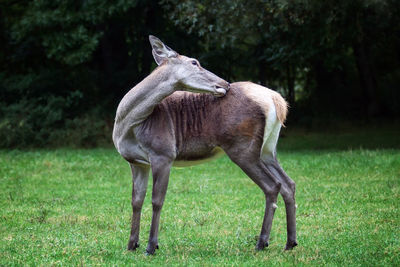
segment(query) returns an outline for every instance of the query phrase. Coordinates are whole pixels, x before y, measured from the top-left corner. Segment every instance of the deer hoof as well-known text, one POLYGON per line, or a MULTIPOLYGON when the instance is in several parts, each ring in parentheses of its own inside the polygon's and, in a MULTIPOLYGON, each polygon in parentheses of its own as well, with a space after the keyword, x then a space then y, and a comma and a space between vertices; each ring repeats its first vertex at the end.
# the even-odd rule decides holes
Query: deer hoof
POLYGON ((285 250, 291 250, 296 246, 299 244, 295 241, 290 241, 290 242, 288 241, 285 247, 285 250))
POLYGON ((264 248, 269 246, 269 243, 266 241, 260 241, 260 239, 257 243, 256 248, 254 248, 258 251, 263 250, 264 248))
POLYGON ((146 250, 146 254, 147 256, 152 255, 156 254, 155 253, 155 250, 158 249, 159 249, 159 248, 158 244, 154 246, 154 245, 149 244, 146 250))
POLYGON ((154 251, 152 252, 147 251, 147 248, 145 254, 146 256, 150 256, 154 255, 155 252, 154 251))
POLYGON ((139 243, 137 242, 130 241, 129 240, 127 249, 131 251, 135 250, 137 250, 135 249, 139 247, 139 243))

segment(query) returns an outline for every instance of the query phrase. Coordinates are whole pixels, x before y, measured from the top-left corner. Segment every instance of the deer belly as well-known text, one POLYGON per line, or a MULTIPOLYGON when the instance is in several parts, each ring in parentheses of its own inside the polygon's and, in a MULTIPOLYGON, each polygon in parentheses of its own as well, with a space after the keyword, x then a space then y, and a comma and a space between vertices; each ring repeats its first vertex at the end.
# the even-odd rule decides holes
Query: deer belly
POLYGON ((224 152, 220 147, 216 147, 210 150, 186 152, 182 153, 179 154, 173 163, 173 166, 179 167, 183 167, 195 165, 204 163, 218 158, 225 154, 224 153, 224 152))

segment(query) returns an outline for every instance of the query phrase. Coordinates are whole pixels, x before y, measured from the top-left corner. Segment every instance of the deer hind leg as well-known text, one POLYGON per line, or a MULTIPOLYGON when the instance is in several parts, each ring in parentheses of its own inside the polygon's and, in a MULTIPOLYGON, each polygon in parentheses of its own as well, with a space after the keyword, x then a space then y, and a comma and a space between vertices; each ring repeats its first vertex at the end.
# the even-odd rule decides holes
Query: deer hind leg
POLYGON ((140 166, 131 164, 132 176, 132 212, 131 231, 127 249, 130 250, 135 250, 139 245, 139 240, 140 220, 142 207, 146 192, 148 181, 149 171, 149 167, 145 166, 140 166))
POLYGON ((151 255, 155 253, 155 249, 158 249, 158 236, 160 216, 162 207, 164 202, 169 180, 170 170, 172 165, 172 161, 167 158, 163 157, 155 157, 151 159, 151 163, 153 178, 152 202, 153 210, 152 220, 149 237, 148 245, 146 250, 147 254, 151 255))
POLYGON ((274 214, 277 207, 276 203, 278 194, 280 190, 281 185, 274 176, 269 167, 264 167, 259 157, 259 147, 257 150, 240 148, 238 149, 230 149, 225 151, 234 163, 235 162, 263 191, 266 197, 266 201, 264 217, 260 234, 256 247, 257 250, 261 250, 266 247, 268 247, 268 244, 274 214))
POLYGON ((285 172, 282 168, 277 160, 276 155, 276 145, 279 137, 279 133, 281 125, 278 123, 274 123, 268 130, 268 122, 265 132, 268 134, 264 135, 263 145, 261 151, 261 158, 264 166, 266 166, 272 172, 274 177, 281 183, 281 188, 280 192, 284 200, 285 204, 286 213, 287 229, 287 243, 285 249, 289 250, 297 245, 296 236, 296 215, 295 192, 295 183, 285 172))
POLYGON ((272 165, 274 169, 278 172, 282 186, 280 192, 284 200, 285 204, 286 211, 287 231, 287 241, 286 245, 285 250, 289 250, 296 246, 297 246, 296 231, 296 208, 297 208, 295 200, 295 183, 286 173, 280 165, 276 158, 273 159, 272 165))

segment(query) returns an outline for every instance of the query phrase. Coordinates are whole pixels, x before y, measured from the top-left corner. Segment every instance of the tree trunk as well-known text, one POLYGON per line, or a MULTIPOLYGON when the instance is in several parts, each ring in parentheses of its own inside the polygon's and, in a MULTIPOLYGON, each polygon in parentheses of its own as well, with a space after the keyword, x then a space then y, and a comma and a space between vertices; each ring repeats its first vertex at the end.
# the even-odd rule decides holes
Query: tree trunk
POLYGON ((266 76, 267 76, 266 71, 266 62, 264 60, 260 60, 258 64, 259 73, 258 74, 258 78, 261 85, 266 86, 267 79, 266 76))
POLYGON ((295 105, 295 69, 289 62, 287 65, 287 87, 288 93, 287 97, 289 104, 293 109, 295 105))
POLYGON ((365 43, 365 32, 363 27, 362 22, 365 18, 366 14, 360 11, 355 14, 356 27, 357 31, 357 37, 353 45, 353 50, 356 64, 359 76, 361 88, 364 93, 364 99, 366 103, 366 112, 367 118, 376 115, 380 112, 380 108, 377 96, 377 83, 373 69, 367 45, 369 45, 365 43))
POLYGON ((377 84, 374 72, 369 59, 365 45, 362 41, 358 41, 353 44, 354 55, 360 80, 360 84, 364 93, 364 98, 366 102, 366 112, 368 117, 376 115, 380 113, 380 107, 377 96, 377 84))

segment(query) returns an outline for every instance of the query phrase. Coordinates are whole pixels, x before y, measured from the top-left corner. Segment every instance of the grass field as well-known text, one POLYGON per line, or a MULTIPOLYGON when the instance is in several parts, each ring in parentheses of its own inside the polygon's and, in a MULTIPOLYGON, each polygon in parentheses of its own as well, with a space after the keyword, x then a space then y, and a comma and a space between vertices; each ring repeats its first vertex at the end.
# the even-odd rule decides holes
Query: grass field
POLYGON ((330 133, 323 134, 287 133, 280 141, 279 158, 286 171, 297 183, 297 196, 298 212, 297 217, 299 246, 288 252, 283 251, 286 240, 286 228, 283 200, 279 198, 271 235, 270 246, 263 251, 257 253, 254 249, 261 225, 264 207, 264 197, 259 188, 225 157, 213 162, 189 168, 176 168, 172 170, 168 193, 161 217, 159 241, 160 247, 155 256, 144 256, 151 218, 151 195, 149 190, 143 209, 140 248, 134 252, 126 251, 130 227, 130 202, 131 186, 130 171, 126 162, 112 149, 74 150, 70 149, 27 151, 0 151, 0 266, 101 265, 198 265, 202 266, 219 265, 259 266, 264 265, 294 265, 378 266, 387 265, 400 266, 400 136, 395 130, 377 131, 338 134, 330 133))

